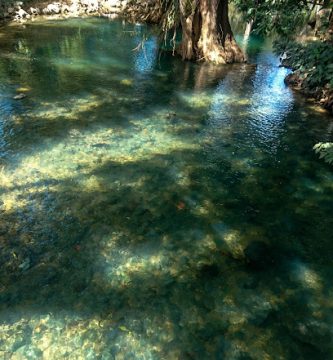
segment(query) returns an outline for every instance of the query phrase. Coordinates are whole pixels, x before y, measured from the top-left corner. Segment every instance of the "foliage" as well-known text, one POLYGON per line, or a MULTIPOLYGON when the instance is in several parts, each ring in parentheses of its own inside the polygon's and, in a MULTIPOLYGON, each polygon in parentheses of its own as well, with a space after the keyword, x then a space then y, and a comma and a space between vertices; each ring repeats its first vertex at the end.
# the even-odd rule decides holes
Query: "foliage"
POLYGON ((308 7, 307 2, 290 0, 275 1, 255 0, 233 0, 238 9, 245 14, 245 20, 248 21, 252 20, 255 21, 254 32, 261 35, 265 35, 273 33, 273 32, 284 36, 288 36, 304 23, 306 16, 308 7))
POLYGON ((332 165, 333 165, 333 143, 318 143, 313 148, 318 155, 319 153, 319 158, 323 159, 328 163, 332 165))
MULTIPOLYGON (((261 35, 274 34, 285 37, 291 38, 309 21, 317 7, 324 9, 333 9, 333 3, 329 0, 318 1, 304 0, 299 1, 291 0, 282 0, 278 1, 274 0, 232 0, 236 6, 244 15, 244 19, 247 21, 254 21, 254 25, 253 32, 261 35)), ((328 21, 322 23, 323 31, 328 27, 328 21)))
POLYGON ((303 44, 298 42, 281 39, 275 42, 275 51, 279 54, 285 53, 287 57, 284 64, 295 70, 299 71, 304 79, 303 85, 310 89, 314 89, 317 87, 328 87, 333 89, 333 65, 332 61, 333 57, 333 45, 329 42, 313 41, 303 44))

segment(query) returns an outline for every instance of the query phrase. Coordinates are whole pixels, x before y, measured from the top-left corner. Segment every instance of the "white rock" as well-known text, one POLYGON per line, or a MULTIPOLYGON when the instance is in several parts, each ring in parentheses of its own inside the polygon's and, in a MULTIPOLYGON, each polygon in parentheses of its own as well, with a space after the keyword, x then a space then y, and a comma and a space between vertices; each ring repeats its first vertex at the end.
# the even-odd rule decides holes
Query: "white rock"
POLYGON ((15 18, 19 20, 21 19, 30 18, 30 15, 24 10, 20 8, 20 9, 16 11, 16 15, 15 18))
POLYGON ((70 7, 67 5, 62 5, 61 10, 61 12, 62 14, 69 13, 71 12, 70 7))
POLYGON ((49 4, 46 8, 43 9, 43 13, 46 14, 59 14, 61 11, 61 4, 57 3, 51 3, 53 4, 49 4))
POLYGON ((81 5, 87 7, 86 12, 96 12, 98 10, 99 6, 99 1, 97 0, 81 0, 81 5))
POLYGON ((73 14, 77 14, 79 10, 79 7, 77 3, 72 3, 69 7, 69 13, 73 14))
POLYGON ((121 1, 117 0, 106 0, 105 3, 107 5, 110 7, 120 7, 121 5, 121 1))
POLYGON ((40 10, 39 8, 35 8, 31 7, 29 10, 30 14, 33 15, 38 15, 40 14, 40 10))

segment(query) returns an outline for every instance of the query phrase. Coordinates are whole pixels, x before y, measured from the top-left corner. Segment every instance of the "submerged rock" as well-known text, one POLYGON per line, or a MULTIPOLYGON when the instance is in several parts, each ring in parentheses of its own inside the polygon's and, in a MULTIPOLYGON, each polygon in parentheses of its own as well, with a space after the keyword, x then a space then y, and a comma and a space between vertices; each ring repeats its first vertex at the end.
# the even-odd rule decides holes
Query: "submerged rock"
POLYGON ((310 319, 303 322, 297 323, 295 328, 292 329, 293 338, 294 337, 303 343, 311 345, 318 348, 325 349, 333 349, 332 345, 333 333, 332 329, 328 325, 327 323, 314 319, 310 319))
POLYGON ((29 269, 31 265, 31 263, 30 258, 26 258, 18 267, 23 271, 25 271, 29 269))
POLYGON ((14 96, 13 99, 15 100, 19 100, 23 99, 27 97, 27 95, 23 93, 21 93, 19 94, 14 96))

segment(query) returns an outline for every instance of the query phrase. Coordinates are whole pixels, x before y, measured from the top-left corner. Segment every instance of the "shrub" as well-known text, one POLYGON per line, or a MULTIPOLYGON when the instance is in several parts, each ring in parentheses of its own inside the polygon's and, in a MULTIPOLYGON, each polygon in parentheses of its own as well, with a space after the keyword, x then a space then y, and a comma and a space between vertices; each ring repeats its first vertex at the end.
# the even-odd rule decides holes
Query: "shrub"
POLYGON ((283 64, 299 72, 304 80, 302 85, 312 90, 319 86, 320 88, 328 87, 333 90, 333 65, 332 61, 333 57, 333 45, 328 41, 313 41, 302 44, 295 41, 279 40, 274 43, 274 48, 277 53, 286 53, 287 57, 283 64))

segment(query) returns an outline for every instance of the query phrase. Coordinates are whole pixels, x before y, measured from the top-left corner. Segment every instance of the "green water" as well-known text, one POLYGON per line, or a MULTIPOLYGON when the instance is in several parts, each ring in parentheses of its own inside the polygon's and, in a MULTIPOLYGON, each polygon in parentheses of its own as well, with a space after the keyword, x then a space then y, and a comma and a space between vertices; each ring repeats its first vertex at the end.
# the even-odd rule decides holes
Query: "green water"
POLYGON ((256 38, 248 42, 249 65, 218 67, 180 62, 178 58, 158 54, 155 38, 144 27, 95 19, 47 21, 0 28, 0 359, 333 359, 333 235, 333 170, 311 150, 315 142, 333 140, 333 120, 300 98, 283 84, 287 69, 280 68, 268 45, 256 38), (147 37, 144 47, 134 51, 143 36, 147 37), (23 100, 12 99, 18 92, 27 94, 23 100))

